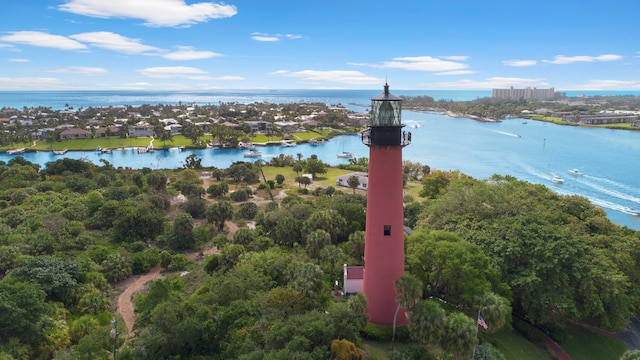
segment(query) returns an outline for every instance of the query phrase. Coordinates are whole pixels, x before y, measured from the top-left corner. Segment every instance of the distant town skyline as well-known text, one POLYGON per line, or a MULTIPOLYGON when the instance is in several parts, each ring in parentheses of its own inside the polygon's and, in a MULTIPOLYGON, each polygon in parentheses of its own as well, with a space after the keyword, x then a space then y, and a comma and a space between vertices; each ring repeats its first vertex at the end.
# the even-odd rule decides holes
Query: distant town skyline
POLYGON ((227 89, 379 89, 387 80, 395 90, 488 90, 499 88, 554 88, 558 91, 573 90, 640 90, 640 47, 633 41, 640 31, 635 25, 640 3, 615 0, 605 3, 564 0, 531 2, 458 0, 392 1, 371 0, 367 1, 232 0, 227 2, 195 0, 34 0, 4 4, 0 36, 0 91, 25 90, 144 90, 201 91, 227 89))

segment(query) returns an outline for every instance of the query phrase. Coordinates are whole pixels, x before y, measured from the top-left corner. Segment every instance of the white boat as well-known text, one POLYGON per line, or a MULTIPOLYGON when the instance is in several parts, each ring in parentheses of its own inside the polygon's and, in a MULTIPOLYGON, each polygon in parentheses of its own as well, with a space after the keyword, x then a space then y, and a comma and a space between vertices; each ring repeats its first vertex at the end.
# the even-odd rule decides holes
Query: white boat
POLYGON ((61 150, 53 150, 53 153, 56 155, 63 155, 69 150, 67 149, 63 149, 61 150))
POLYGON ((244 157, 257 158, 262 156, 262 154, 260 151, 256 150, 252 150, 244 153, 244 157))
POLYGON ((26 149, 24 148, 21 148, 17 149, 11 149, 6 151, 7 153, 12 155, 15 154, 21 154, 25 153, 26 149))
POLYGON ((633 208, 629 208, 628 213, 634 216, 640 216, 640 209, 633 208))
POLYGON ((237 146, 238 148, 243 149, 251 149, 255 148, 255 145, 249 142, 239 142, 237 146))
POLYGON ((338 158, 346 158, 348 159, 353 158, 353 154, 350 152, 342 152, 337 155, 338 158))
POLYGON ((563 179, 557 175, 554 175, 550 180, 556 184, 562 184, 564 183, 564 179, 563 179))
POLYGON ((570 174, 574 176, 579 176, 583 175, 581 171, 580 173, 580 170, 573 168, 575 169, 572 169, 568 170, 569 174, 570 174))
POLYGON ((281 140, 281 145, 285 147, 293 147, 297 145, 296 141, 292 140, 281 140))

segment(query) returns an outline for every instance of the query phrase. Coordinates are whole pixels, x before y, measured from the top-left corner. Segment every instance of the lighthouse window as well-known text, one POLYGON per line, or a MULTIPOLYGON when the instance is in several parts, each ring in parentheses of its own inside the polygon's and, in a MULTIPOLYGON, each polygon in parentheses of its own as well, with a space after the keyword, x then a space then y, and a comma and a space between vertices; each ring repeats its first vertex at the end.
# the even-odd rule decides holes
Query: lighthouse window
POLYGON ((384 225, 384 236, 390 236, 391 234, 391 225, 384 225))

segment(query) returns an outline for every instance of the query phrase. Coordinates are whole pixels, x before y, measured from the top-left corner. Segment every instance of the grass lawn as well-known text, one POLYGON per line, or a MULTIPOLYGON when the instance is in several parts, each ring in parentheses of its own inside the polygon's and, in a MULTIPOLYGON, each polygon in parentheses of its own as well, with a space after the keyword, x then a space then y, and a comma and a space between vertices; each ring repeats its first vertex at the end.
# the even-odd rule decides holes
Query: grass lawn
MULTIPOLYGON (((0 151, 5 151, 11 149, 25 148, 30 151, 42 151, 61 150, 65 149, 90 151, 94 150, 99 146, 103 148, 144 147, 148 146, 151 141, 151 137, 130 138, 110 137, 106 138, 79 139, 50 142, 42 141, 37 141, 35 146, 31 143, 16 143, 0 147, 0 151)), ((319 139, 324 139, 344 133, 334 129, 322 129, 324 130, 290 133, 291 136, 295 141, 304 142, 314 138, 319 139)), ((157 139, 154 140, 153 144, 156 149, 184 146, 188 148, 194 146, 191 140, 181 135, 175 135, 172 141, 163 142, 157 139)), ((258 134, 251 137, 251 141, 255 143, 269 143, 267 142, 279 143, 283 139, 279 136, 268 136, 264 134, 258 134)), ((210 140, 210 135, 201 136, 201 141, 204 143, 210 140)))
POLYGON ((591 331, 580 326, 570 325, 565 332, 566 338, 559 344, 573 359, 614 360, 618 360, 626 350, 626 346, 622 341, 603 335, 591 331))
POLYGON ((501 330, 492 334, 485 333, 480 335, 483 342, 488 343, 500 350, 507 360, 541 360, 552 359, 552 357, 544 350, 512 330, 501 330))
MULTIPOLYGON (((353 192, 352 188, 337 186, 335 177, 351 173, 354 171, 341 169, 334 167, 327 167, 327 174, 318 174, 314 180, 314 183, 307 187, 311 190, 317 187, 327 188, 329 186, 333 186, 338 190, 345 192, 351 193, 353 192)), ((277 167, 268 165, 263 167, 264 174, 268 180, 275 180, 276 174, 281 174, 286 178, 283 186, 285 190, 293 188, 298 188, 298 184, 295 181, 297 174, 293 171, 291 166, 283 167, 277 167)), ((413 196, 414 200, 421 201, 425 199, 420 198, 418 195, 423 186, 418 182, 408 182, 404 190, 409 195, 413 196)), ((366 191, 362 190, 357 190, 355 192, 366 196, 366 191)))
MULTIPOLYGON (((289 133, 291 139, 297 142, 306 142, 312 139, 323 139, 331 137, 336 134, 340 134, 343 132, 338 132, 334 129, 325 129, 327 130, 322 130, 299 132, 289 133)), ((250 137, 251 142, 256 143, 280 143, 282 137, 275 135, 269 136, 265 134, 256 134, 250 137)))
MULTIPOLYGON (((311 189, 318 187, 326 188, 331 185, 343 191, 353 191, 349 188, 336 187, 336 177, 353 172, 349 170, 344 170, 332 167, 327 167, 327 174, 317 174, 313 184, 307 187, 311 189)), ((291 166, 283 167, 267 166, 263 166, 263 170, 266 178, 269 180, 274 180, 277 174, 282 174, 285 178, 284 186, 285 190, 291 188, 298 188, 298 185, 295 181, 297 174, 293 171, 291 166)))
MULTIPOLYGON (((44 141, 38 141, 35 146, 26 143, 13 145, 4 147, 0 150, 4 150, 14 148, 26 148, 29 150, 41 151, 62 150, 62 149, 77 150, 93 151, 99 146, 102 148, 145 147, 151 143, 151 137, 130 138, 111 137, 107 138, 79 139, 58 141, 51 143, 44 141)), ((173 136, 173 142, 168 141, 164 143, 156 138, 153 143, 156 149, 184 146, 188 147, 193 146, 192 141, 181 135, 173 136)))
POLYGON ((391 359, 391 355, 393 350, 403 351, 403 349, 408 349, 413 345, 396 342, 377 342, 369 340, 364 340, 364 348, 366 352, 366 359, 371 360, 387 360, 391 359))

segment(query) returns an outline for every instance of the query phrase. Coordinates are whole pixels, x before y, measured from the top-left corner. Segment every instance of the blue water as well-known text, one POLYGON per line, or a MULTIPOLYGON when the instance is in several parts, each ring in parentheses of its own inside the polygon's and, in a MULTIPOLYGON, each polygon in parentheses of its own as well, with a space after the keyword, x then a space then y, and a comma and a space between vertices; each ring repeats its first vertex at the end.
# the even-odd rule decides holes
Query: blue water
MULTIPOLYGON (((516 118, 497 123, 484 123, 462 118, 452 118, 441 114, 403 111, 402 120, 412 134, 413 143, 404 149, 403 159, 419 162, 440 170, 459 170, 476 178, 485 179, 494 174, 511 175, 519 179, 548 186, 560 194, 575 194, 587 197, 592 203, 603 208, 611 220, 634 229, 640 229, 640 217, 631 215, 630 210, 640 207, 640 179, 637 172, 640 167, 640 132, 562 126, 529 120, 527 124, 516 118), (557 185, 550 181, 554 173, 565 179, 564 184, 557 185), (585 176, 572 177, 567 170, 578 168, 585 176)), ((202 165, 225 168, 235 161, 256 159, 244 158, 242 150, 230 149, 183 151, 176 149, 143 154, 127 149, 109 154, 100 154, 96 152, 68 152, 65 157, 88 160, 101 166, 100 159, 108 160, 112 165, 138 169, 148 167, 153 169, 181 167, 188 155, 193 154, 202 159, 202 165)), ((379 95, 374 91, 262 91, 250 96, 247 92, 229 92, 225 101, 249 102, 264 101, 280 102, 295 101, 366 104, 372 96, 379 95)), ((295 147, 272 146, 260 148, 265 161, 281 153, 294 156, 300 153, 306 158, 315 153, 323 161, 332 165, 349 162, 336 156, 341 151, 353 152, 358 157, 368 157, 368 148, 362 144, 359 136, 344 135, 320 145, 301 144, 295 147)), ((166 97, 170 93, 150 93, 146 99, 144 93, 121 94, 101 91, 83 98, 80 93, 73 92, 87 106, 101 106, 93 103, 109 96, 113 104, 135 97, 143 103, 170 103, 166 97)), ((28 161, 44 165, 61 157, 48 152, 22 154, 28 161)), ((448 91, 445 95, 453 97, 478 97, 478 92, 448 91)), ((431 95, 427 92, 405 93, 398 91, 397 95, 431 95)), ((13 157, 0 152, 0 160, 7 161, 13 157)), ((53 92, 59 101, 66 98, 58 92, 53 92)), ((197 101, 184 95, 183 103, 197 101)), ((200 95, 199 101, 210 95, 200 95)))
MULTIPOLYGON (((331 105, 341 104, 346 106, 350 104, 368 105, 371 98, 377 96, 383 91, 379 90, 234 90, 206 92, 112 91, 22 91, 14 92, 0 91, 0 108, 5 107, 19 109, 42 106, 57 110, 64 109, 68 105, 74 109, 92 107, 155 104, 168 104, 175 105, 179 103, 205 105, 217 105, 221 102, 228 103, 234 102, 246 104, 261 101, 273 103, 319 102, 331 105)), ((395 95, 415 96, 430 96, 437 100, 441 99, 457 101, 466 101, 491 96, 491 91, 483 90, 424 90, 399 90, 393 91, 395 95)))

